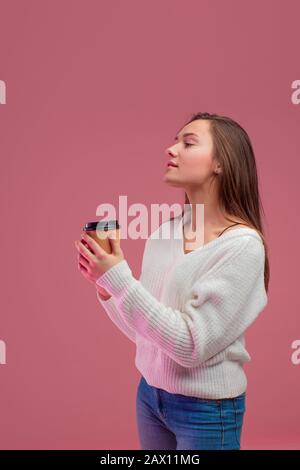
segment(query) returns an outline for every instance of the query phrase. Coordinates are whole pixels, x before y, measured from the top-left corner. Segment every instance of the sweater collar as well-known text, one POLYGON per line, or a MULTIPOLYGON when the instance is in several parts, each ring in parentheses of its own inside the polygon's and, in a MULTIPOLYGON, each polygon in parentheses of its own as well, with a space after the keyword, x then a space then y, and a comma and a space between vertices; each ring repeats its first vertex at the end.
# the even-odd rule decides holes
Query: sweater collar
POLYGON ((184 254, 184 251, 183 226, 189 226, 191 219, 191 204, 184 204, 184 208, 183 213, 174 219, 175 223, 174 230, 175 243, 178 245, 178 249, 179 253, 183 256, 188 256, 201 250, 206 250, 222 245, 223 242, 227 240, 235 239, 242 236, 253 236, 262 243, 262 239, 256 230, 252 228, 248 227, 233 228, 233 229, 226 231, 220 236, 204 244, 202 239, 202 245, 200 239, 200 247, 193 249, 191 241, 191 248, 193 251, 184 254))

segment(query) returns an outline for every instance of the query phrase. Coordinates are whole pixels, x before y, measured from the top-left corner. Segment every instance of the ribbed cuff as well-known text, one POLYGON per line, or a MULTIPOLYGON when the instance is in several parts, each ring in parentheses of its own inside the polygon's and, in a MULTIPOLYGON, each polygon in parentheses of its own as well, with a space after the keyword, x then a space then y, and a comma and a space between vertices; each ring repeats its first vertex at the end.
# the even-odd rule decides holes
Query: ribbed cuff
POLYGON ((113 266, 99 277, 96 282, 97 285, 104 288, 111 294, 119 298, 122 295, 123 291, 130 287, 136 280, 133 276, 130 268, 126 260, 124 259, 113 266))

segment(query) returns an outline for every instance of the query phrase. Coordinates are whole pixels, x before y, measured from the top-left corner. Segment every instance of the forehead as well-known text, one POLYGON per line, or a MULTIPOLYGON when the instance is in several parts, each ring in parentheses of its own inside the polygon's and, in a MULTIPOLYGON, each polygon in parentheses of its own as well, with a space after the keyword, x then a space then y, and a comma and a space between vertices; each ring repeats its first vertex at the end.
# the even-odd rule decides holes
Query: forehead
POLYGON ((184 134, 188 132, 191 132, 196 134, 200 136, 209 136, 210 134, 210 122, 207 120, 198 119, 189 123, 180 130, 177 135, 180 137, 184 134))

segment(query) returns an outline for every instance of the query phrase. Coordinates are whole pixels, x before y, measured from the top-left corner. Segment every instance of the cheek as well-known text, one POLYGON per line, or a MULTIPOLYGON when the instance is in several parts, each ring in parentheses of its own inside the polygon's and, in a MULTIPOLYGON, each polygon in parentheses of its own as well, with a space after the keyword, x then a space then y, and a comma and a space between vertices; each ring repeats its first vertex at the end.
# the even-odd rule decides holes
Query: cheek
POLYGON ((185 157, 183 167, 185 173, 191 175, 189 176, 205 175, 211 171, 212 159, 210 152, 195 152, 194 153, 190 152, 191 153, 185 157))

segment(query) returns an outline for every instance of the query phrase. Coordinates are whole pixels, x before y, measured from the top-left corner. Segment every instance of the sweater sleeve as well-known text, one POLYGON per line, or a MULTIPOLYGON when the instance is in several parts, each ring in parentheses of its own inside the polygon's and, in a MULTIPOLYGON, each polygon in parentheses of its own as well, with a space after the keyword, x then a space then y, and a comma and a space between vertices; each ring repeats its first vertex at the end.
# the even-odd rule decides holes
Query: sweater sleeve
POLYGON ((183 367, 197 367, 227 347, 246 331, 267 304, 267 296, 264 285, 264 247, 261 241, 252 236, 242 236, 239 244, 235 243, 230 250, 229 255, 219 261, 199 279, 194 282, 189 295, 181 311, 165 305, 156 299, 133 275, 127 261, 123 260, 108 270, 97 279, 97 284, 103 287, 115 296, 120 314, 125 321, 142 336, 152 342, 166 354, 183 367))
MULTIPOLYGON (((136 330, 128 322, 124 316, 123 317, 114 297, 112 296, 107 300, 103 300, 99 294, 99 292, 96 288, 96 297, 111 320, 119 329, 122 332, 133 342, 136 343, 136 330)), ((142 265, 140 277, 140 282, 142 282, 143 271, 146 263, 146 256, 147 252, 146 248, 147 244, 147 239, 144 251, 142 261, 142 265)))
POLYGON ((136 343, 136 336, 135 329, 130 326, 126 323, 121 315, 119 310, 115 302, 115 300, 112 295, 108 300, 103 300, 100 296, 98 291, 96 288, 96 296, 102 306, 111 320, 132 342, 136 343))

